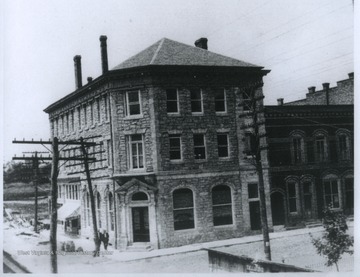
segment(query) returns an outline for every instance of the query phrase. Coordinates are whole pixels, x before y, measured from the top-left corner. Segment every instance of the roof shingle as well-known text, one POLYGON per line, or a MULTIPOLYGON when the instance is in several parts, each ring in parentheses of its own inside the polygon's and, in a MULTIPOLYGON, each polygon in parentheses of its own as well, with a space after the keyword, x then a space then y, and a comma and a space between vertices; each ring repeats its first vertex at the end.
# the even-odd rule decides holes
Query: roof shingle
POLYGON ((166 38, 165 37, 139 53, 128 59, 112 69, 113 70, 123 69, 151 65, 168 65, 191 66, 220 66, 243 67, 261 67, 256 65, 248 63, 211 52, 207 50, 177 42, 166 38))

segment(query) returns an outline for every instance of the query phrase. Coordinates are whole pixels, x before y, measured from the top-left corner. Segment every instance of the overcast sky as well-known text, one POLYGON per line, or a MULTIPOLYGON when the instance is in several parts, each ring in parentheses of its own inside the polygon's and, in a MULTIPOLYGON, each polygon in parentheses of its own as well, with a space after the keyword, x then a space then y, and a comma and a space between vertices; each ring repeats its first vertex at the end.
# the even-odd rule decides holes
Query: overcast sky
POLYGON ((38 0, 5 0, 3 5, 4 21, 4 107, 4 161, 9 161, 14 154, 35 149, 32 145, 26 147, 12 144, 12 139, 48 139, 50 135, 48 117, 42 110, 75 89, 73 57, 78 54, 82 56, 82 75, 84 84, 88 76, 95 78, 101 74, 100 49, 99 35, 108 35, 109 69, 164 37, 191 45, 200 37, 208 37, 208 50, 248 62, 263 66, 271 71, 264 80, 265 104, 276 105, 276 99, 282 97, 286 102, 304 98, 309 86, 315 86, 320 90, 323 82, 329 82, 331 87, 336 86, 336 82, 347 78, 349 73, 354 71, 353 40, 353 9, 352 0, 228 0, 224 1, 212 0, 198 0, 194 1, 180 0, 108 0, 98 1, 80 0, 62 1, 38 0))

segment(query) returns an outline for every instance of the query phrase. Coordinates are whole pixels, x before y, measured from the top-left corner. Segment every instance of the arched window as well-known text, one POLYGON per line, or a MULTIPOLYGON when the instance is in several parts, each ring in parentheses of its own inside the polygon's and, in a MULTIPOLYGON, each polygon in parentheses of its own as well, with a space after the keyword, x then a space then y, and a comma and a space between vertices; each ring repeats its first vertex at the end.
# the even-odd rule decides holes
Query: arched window
POLYGON ((326 132, 322 131, 317 131, 315 134, 314 138, 315 154, 315 161, 319 162, 323 162, 327 161, 328 155, 328 145, 327 136, 326 132))
POLYGON ((109 229, 112 231, 114 230, 114 226, 115 222, 114 217, 114 200, 113 195, 110 191, 108 197, 108 208, 110 223, 109 229))
POLYGON ((138 192, 134 194, 133 193, 132 200, 133 201, 144 201, 148 200, 148 197, 146 193, 142 192, 138 192))
POLYGON ((96 197, 96 211, 98 224, 98 228, 102 228, 101 215, 101 199, 100 194, 101 193, 97 192, 96 197))
POLYGON ((181 188, 183 189, 178 189, 173 192, 173 207, 174 225, 174 229, 177 230, 190 229, 194 228, 194 207, 193 194, 192 190, 185 188, 181 188))
POLYGON ((295 164, 300 164, 305 162, 305 148, 304 137, 304 133, 300 131, 295 131, 290 134, 291 148, 292 163, 295 164))
POLYGON ((233 223, 232 212, 232 203, 231 190, 228 186, 224 185, 217 185, 219 186, 215 186, 212 190, 212 194, 213 216, 213 222, 214 226, 227 225, 231 224, 233 223))
POLYGON ((338 178, 335 176, 331 176, 331 177, 326 178, 323 180, 324 198, 326 207, 327 206, 331 205, 333 209, 334 208, 340 208, 340 199, 339 190, 340 192, 339 182, 338 178))
POLYGON ((339 161, 346 161, 350 160, 351 146, 349 133, 344 131, 338 131, 336 135, 337 140, 338 156, 339 161))

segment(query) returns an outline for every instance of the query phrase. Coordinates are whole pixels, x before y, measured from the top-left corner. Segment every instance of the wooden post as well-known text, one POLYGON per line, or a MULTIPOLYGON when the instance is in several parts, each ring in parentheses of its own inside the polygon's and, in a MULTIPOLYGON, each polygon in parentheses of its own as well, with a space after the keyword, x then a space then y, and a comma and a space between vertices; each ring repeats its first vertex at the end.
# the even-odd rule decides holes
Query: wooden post
POLYGON ((35 152, 35 156, 33 160, 34 178, 35 194, 35 206, 34 225, 34 230, 37 234, 38 232, 38 211, 38 177, 39 163, 37 155, 37 152, 35 152))
POLYGON ((57 262, 57 198, 58 194, 57 189, 58 165, 59 159, 58 140, 55 136, 52 143, 52 148, 53 154, 52 159, 51 182, 51 187, 52 191, 51 196, 51 214, 50 237, 50 246, 51 268, 51 273, 58 273, 57 262))
POLYGON ((81 136, 80 140, 81 144, 81 148, 84 158, 84 164, 87 181, 89 190, 90 201, 92 216, 93 226, 94 240, 95 246, 94 257, 99 256, 100 246, 100 242, 98 234, 96 218, 95 202, 94 197, 92 186, 91 178, 89 169, 88 160, 88 155, 85 146, 83 138, 81 136))

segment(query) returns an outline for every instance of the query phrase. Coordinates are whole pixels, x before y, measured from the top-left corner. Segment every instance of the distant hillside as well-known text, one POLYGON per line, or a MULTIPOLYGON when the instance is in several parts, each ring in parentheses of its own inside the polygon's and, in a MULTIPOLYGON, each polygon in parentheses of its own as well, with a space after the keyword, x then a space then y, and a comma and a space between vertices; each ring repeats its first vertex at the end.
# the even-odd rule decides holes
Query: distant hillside
MULTIPOLYGON (((34 183, 15 182, 13 183, 4 183, 3 194, 3 198, 5 201, 8 200, 24 200, 35 197, 35 188, 33 184, 34 183)), ((50 184, 48 183, 38 184, 38 196, 41 197, 48 196, 50 192, 50 184)))

